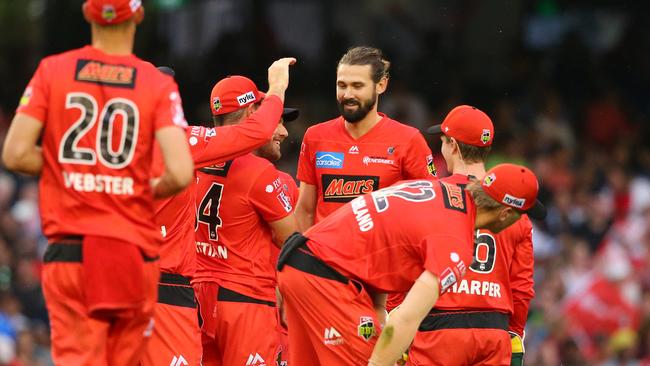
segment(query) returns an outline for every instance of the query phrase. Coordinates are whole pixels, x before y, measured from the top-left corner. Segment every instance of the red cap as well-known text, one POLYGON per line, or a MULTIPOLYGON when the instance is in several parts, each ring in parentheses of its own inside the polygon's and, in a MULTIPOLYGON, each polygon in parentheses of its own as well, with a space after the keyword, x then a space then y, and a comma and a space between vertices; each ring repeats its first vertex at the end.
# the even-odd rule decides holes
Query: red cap
POLYGON ((531 218, 542 219, 546 216, 546 209, 537 199, 539 184, 535 174, 527 168, 522 166, 511 164, 501 164, 494 167, 487 172, 481 184, 483 189, 488 195, 501 204, 515 208, 528 214, 531 218))
POLYGON ((261 101, 265 97, 264 93, 260 92, 253 81, 243 76, 228 76, 217 83, 212 89, 210 103, 211 110, 213 115, 221 115, 236 111, 245 107, 250 104, 261 101))
POLYGON ((437 134, 442 133, 457 140, 465 144, 480 147, 491 146, 494 136, 494 129, 492 121, 487 114, 475 107, 464 105, 460 105, 451 110, 445 118, 442 124, 430 127, 427 131, 430 134, 437 134))
POLYGON ((102 25, 108 25, 121 23, 131 18, 134 14, 142 5, 142 0, 86 0, 85 5, 87 13, 93 22, 102 25))

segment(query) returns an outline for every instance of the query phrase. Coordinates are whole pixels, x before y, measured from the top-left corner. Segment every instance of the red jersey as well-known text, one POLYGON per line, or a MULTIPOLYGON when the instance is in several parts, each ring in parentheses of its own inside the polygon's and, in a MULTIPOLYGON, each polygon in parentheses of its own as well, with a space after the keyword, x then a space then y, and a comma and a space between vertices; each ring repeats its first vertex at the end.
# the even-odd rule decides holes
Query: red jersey
MULTIPOLYGON (((532 224, 525 214, 521 219, 511 226, 497 234, 484 230, 480 230, 474 246, 474 260, 465 277, 450 288, 436 303, 435 308, 445 310, 469 310, 498 311, 513 314, 513 301, 515 316, 511 316, 510 327, 514 331, 522 336, 528 312, 528 304, 534 295, 533 284, 533 265, 532 224)), ((456 174, 440 180, 461 184, 469 183, 468 176, 456 174)))
MULTIPOLYGON (((278 96, 267 96, 257 110, 243 122, 236 125, 223 126, 212 128, 208 128, 196 126, 188 127, 185 131, 196 168, 218 163, 229 160, 247 153, 268 142, 274 131, 283 110, 283 104, 278 96)), ((195 230, 196 212, 195 198, 196 194, 196 184, 192 184, 183 191, 171 197, 155 201, 156 221, 164 240, 161 250, 160 268, 164 272, 180 274, 187 277, 192 277, 196 266, 195 230)), ((161 153, 157 148, 154 157, 154 168, 158 175, 162 174, 164 166, 161 153)))
POLYGON ((154 225, 153 194, 150 186, 152 157, 155 131, 163 127, 186 124, 177 87, 173 79, 157 70, 153 65, 132 55, 120 56, 109 55, 91 46, 81 48, 45 58, 40 64, 21 99, 17 112, 27 114, 43 123, 42 141, 44 164, 40 181, 40 209, 44 234, 52 241, 64 235, 101 235, 137 244, 150 256, 157 255, 160 236, 154 225))
POLYGON ((380 293, 403 292, 409 291, 415 281, 425 269, 439 277, 441 290, 445 290, 461 277, 472 258, 473 231, 476 211, 473 201, 467 197, 459 186, 434 180, 410 180, 357 198, 306 231, 304 235, 310 239, 307 244, 316 256, 346 276, 360 281, 372 291, 380 293))
POLYGON ((288 194, 294 207, 297 202, 299 194, 299 190, 295 180, 291 175, 282 171, 278 170, 279 175, 280 179, 283 184, 283 187, 288 194))
POLYGON ((422 135, 417 129, 400 123, 380 113, 382 119, 367 133, 358 139, 354 139, 345 128, 345 120, 341 117, 309 127, 304 136, 299 157, 297 179, 317 187, 317 199, 314 223, 318 222, 346 203, 358 196, 382 188, 387 187, 400 180, 426 178, 436 174, 431 152, 422 135))
POLYGON ((196 234, 197 270, 194 278, 196 282, 212 281, 234 291, 256 298, 269 301, 275 301, 275 267, 277 256, 277 249, 272 240, 273 232, 267 223, 279 220, 289 215, 293 210, 293 205, 279 178, 278 170, 268 160, 249 154, 228 162, 199 170, 196 201, 198 206, 198 228, 196 234))

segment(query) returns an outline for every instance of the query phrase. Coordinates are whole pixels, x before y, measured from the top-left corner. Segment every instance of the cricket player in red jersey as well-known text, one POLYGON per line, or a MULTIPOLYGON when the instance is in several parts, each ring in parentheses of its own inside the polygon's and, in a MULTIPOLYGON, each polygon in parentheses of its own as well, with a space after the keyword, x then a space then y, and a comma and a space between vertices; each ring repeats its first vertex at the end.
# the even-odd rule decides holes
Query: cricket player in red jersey
POLYGON ((180 126, 186 125, 176 84, 150 64, 132 55, 136 27, 145 15, 139 0, 87 0, 83 5, 84 17, 91 23, 92 45, 45 58, 40 64, 22 97, 4 146, 3 160, 9 169, 30 174, 40 174, 40 209, 44 234, 50 243, 44 257, 43 289, 50 318, 53 360, 56 365, 137 365, 151 333, 153 308, 157 296, 159 235, 154 223, 153 198, 174 195, 190 183, 192 176, 192 160, 180 126), (156 179, 150 169, 155 140, 159 143, 166 170, 156 179))
MULTIPOLYGON (((143 357, 142 365, 200 365, 201 355, 201 338, 194 292, 190 282, 194 274, 196 263, 196 247, 194 237, 196 216, 195 197, 196 185, 192 185, 184 191, 170 198, 156 201, 156 220, 164 240, 161 250, 161 273, 158 301, 155 308, 155 327, 146 353, 143 357)), ((276 135, 275 130, 283 110, 284 93, 288 85, 289 75, 288 68, 296 59, 286 58, 275 61, 268 69, 269 90, 259 108, 238 125, 209 128, 195 126, 186 129, 187 139, 197 168, 225 161, 247 153, 263 144, 276 135)), ((154 155, 154 170, 162 166, 160 156, 154 155)), ((161 67, 162 71, 169 73, 173 76, 173 70, 161 67)))
POLYGON ((340 59, 337 70, 337 101, 341 116, 332 120, 310 127, 304 135, 299 158, 297 178, 300 182, 300 192, 295 214, 302 232, 357 196, 388 186, 400 180, 431 177, 436 174, 431 152, 420 132, 414 128, 400 123, 377 111, 378 96, 385 92, 388 85, 390 64, 379 49, 368 47, 356 47, 351 49, 340 59))
MULTIPOLYGON (((474 248, 474 260, 465 277, 449 288, 422 323, 410 349, 408 365, 511 365, 511 348, 515 354, 512 363, 521 365, 523 356, 523 333, 528 311, 528 304, 534 295, 533 284, 533 265, 532 226, 527 214, 514 224, 498 233, 480 229, 474 248), (512 331, 512 349, 511 336, 507 331, 512 331), (456 352, 447 352, 453 348, 456 352)), ((480 177, 485 175, 484 162, 489 152, 494 136, 493 124, 488 115, 473 106, 461 105, 449 112, 442 124, 431 127, 428 132, 432 134, 441 134, 442 145, 441 152, 452 175, 441 180, 465 185, 470 183, 470 177, 480 177)), ((539 219, 543 218, 543 212, 534 212, 539 219)))
MULTIPOLYGON (((280 180, 278 172, 271 162, 252 153, 223 163, 200 169, 198 173, 196 202, 198 214, 198 225, 196 233, 197 269, 192 283, 196 292, 202 320, 203 365, 265 365, 275 361, 279 340, 277 329, 275 264, 278 255, 276 247, 297 229, 291 201, 280 180)), ((220 102, 213 105, 213 118, 216 125, 230 125, 239 123, 257 110, 264 96, 250 79, 240 76, 230 76, 218 82, 212 90, 212 99, 220 102)), ((280 139, 275 138, 261 150, 279 155, 280 139)), ((279 124, 280 135, 286 136, 286 128, 279 124)))
POLYGON ((487 228, 497 232, 517 221, 521 214, 535 205, 538 186, 536 176, 526 168, 504 163, 488 172, 496 179, 473 183, 466 188, 469 194, 464 194, 460 186, 433 180, 408 180, 355 199, 305 232, 291 237, 284 246, 278 262, 278 279, 287 314, 291 364, 348 365, 367 364, 372 352, 371 365, 392 365, 411 342, 418 326, 440 295, 461 277, 472 260, 474 229, 487 228), (403 304, 394 311, 378 340, 379 327, 384 321, 385 293, 406 291, 411 288, 403 304))

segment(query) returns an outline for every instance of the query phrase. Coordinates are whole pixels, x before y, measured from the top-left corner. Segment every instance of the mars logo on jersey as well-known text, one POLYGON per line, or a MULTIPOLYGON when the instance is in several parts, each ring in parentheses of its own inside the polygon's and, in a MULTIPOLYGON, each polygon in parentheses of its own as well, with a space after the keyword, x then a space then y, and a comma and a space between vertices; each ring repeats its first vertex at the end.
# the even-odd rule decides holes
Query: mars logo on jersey
POLYGON ((360 195, 369 193, 379 188, 379 176, 339 175, 324 174, 321 176, 323 191, 323 200, 326 202, 348 202, 360 195))
POLYGON ((322 168, 339 169, 343 168, 344 158, 344 153, 334 152, 316 152, 316 159, 315 164, 316 168, 322 168))
POLYGON ((135 67, 111 64, 106 64, 96 60, 80 59, 77 62, 76 69, 75 80, 80 81, 127 88, 134 88, 135 84, 136 76, 137 71, 135 67))

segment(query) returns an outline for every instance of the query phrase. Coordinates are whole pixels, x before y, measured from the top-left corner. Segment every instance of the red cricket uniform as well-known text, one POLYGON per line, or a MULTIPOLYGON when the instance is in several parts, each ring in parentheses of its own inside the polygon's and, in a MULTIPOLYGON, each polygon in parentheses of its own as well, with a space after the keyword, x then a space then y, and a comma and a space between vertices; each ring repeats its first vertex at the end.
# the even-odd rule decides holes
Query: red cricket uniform
POLYGON ((267 223, 283 219, 293 211, 293 204, 281 181, 277 170, 268 160, 249 154, 228 162, 199 170, 197 187, 198 227, 196 235, 197 267, 193 282, 195 287, 202 317, 203 359, 203 365, 270 364, 275 358, 279 341, 275 303, 275 265, 278 251, 273 241, 273 232, 267 223))
POLYGON ((185 124, 180 97, 173 79, 160 73, 154 66, 132 55, 122 56, 108 55, 93 47, 87 47, 44 58, 26 89, 17 112, 32 116, 43 123, 42 143, 44 163, 40 181, 40 209, 44 233, 50 242, 45 258, 43 287, 51 322, 54 360, 56 364, 95 365, 136 365, 150 331, 158 274, 158 262, 146 260, 158 256, 160 237, 154 225, 153 197, 150 185, 152 156, 155 130, 165 127, 185 124), (89 311, 110 311, 89 302, 108 293, 123 303, 112 305, 125 306, 130 289, 140 293, 143 303, 126 316, 121 315, 111 322, 88 315, 89 311), (116 265, 114 274, 103 271, 112 264, 116 265))
MULTIPOLYGON (((465 277, 450 287, 436 303, 433 311, 424 321, 411 346, 409 354, 409 365, 510 365, 511 357, 510 337, 507 332, 509 316, 512 329, 522 336, 528 310, 528 305, 534 294, 532 277, 533 273, 532 226, 528 217, 524 215, 519 221, 498 234, 480 229, 474 248, 474 260, 465 277), (449 352, 441 351, 459 344, 464 344, 464 352, 449 352), (516 298, 517 316, 513 316, 513 302, 516 298)), ((441 180, 462 184, 470 183, 467 176, 456 174, 441 180)))
POLYGON ((360 197, 347 204, 305 232, 306 245, 297 234, 286 243, 280 258, 278 278, 281 292, 284 298, 289 329, 290 363, 294 365, 318 364, 323 365, 357 365, 367 363, 376 341, 376 318, 370 293, 407 292, 423 271, 427 270, 439 277, 441 290, 445 290, 461 277, 472 257, 473 230, 476 211, 473 201, 464 195, 461 187, 432 180, 410 180, 360 197))
POLYGON ((314 223, 317 223, 343 205, 358 196, 382 188, 387 187, 400 180, 426 178, 436 174, 431 152, 422 135, 417 129, 400 123, 380 113, 383 118, 368 133, 356 140, 346 131, 343 116, 338 118, 312 126, 305 133, 299 158, 297 179, 317 187, 317 202, 314 223))
MULTIPOLYGON (((195 225, 196 217, 195 197, 196 193, 196 184, 192 184, 182 192, 172 197, 155 201, 156 209, 156 220, 164 240, 161 250, 161 269, 163 273, 159 285, 159 296, 154 317, 156 326, 143 359, 142 365, 167 365, 173 360, 185 360, 190 365, 199 365, 201 356, 201 338, 194 292, 190 282, 196 267, 195 225)), ((196 126, 186 128, 186 134, 196 168, 212 164, 222 162, 244 154, 268 142, 282 113, 283 103, 277 96, 267 96, 259 109, 243 122, 237 125, 208 128, 196 126)), ((161 174, 164 166, 161 152, 157 149, 154 158, 154 168, 161 174)))
MULTIPOLYGON (((278 355, 276 358, 278 366, 288 366, 289 352, 288 329, 284 326, 283 326, 281 321, 278 321, 278 331, 280 334, 280 338, 278 350, 278 355)), ((299 189, 294 178, 290 175, 282 171, 278 170, 281 182, 283 183, 283 188, 287 191, 293 205, 295 208, 299 195, 299 189)), ((278 308, 278 316, 282 317, 284 310, 283 308, 278 308)), ((280 251, 278 247, 275 257, 277 257, 280 251)))

